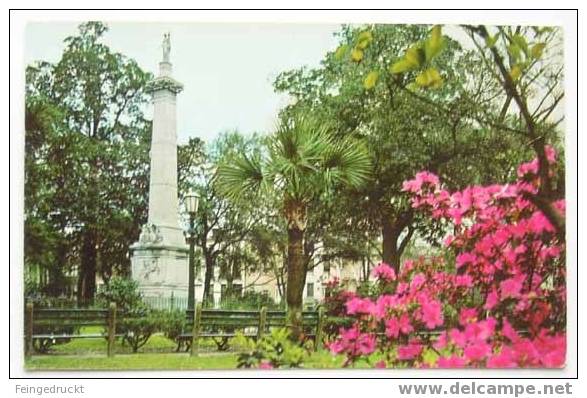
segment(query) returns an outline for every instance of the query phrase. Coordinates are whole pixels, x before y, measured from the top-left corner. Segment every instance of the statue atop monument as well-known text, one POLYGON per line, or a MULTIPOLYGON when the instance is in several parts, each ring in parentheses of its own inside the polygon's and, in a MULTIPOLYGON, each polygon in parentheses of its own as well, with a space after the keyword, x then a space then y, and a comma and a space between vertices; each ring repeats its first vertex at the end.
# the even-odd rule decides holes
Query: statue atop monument
POLYGON ((168 32, 169 33, 164 33, 163 38, 162 46, 163 52, 163 62, 170 62, 170 52, 171 48, 170 39, 170 33, 168 32))

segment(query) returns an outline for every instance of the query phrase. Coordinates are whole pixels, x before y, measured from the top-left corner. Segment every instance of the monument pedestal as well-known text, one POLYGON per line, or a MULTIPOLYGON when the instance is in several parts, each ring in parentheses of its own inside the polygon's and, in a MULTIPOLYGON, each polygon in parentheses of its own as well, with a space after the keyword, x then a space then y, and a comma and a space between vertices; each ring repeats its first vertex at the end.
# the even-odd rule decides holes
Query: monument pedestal
POLYGON ((156 226, 148 224, 143 227, 140 240, 130 247, 131 253, 131 265, 133 278, 139 283, 139 288, 144 297, 168 298, 172 297, 179 298, 188 298, 188 258, 189 250, 188 245, 166 244, 156 226))

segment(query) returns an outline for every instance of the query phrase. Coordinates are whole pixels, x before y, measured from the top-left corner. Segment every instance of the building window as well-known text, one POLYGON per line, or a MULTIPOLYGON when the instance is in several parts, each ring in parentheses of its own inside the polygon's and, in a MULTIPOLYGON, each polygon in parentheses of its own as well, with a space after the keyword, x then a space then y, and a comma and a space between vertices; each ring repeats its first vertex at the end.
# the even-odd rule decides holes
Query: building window
POLYGON ((233 284, 233 288, 234 296, 236 297, 240 297, 242 296, 243 288, 242 284, 233 284))
POLYGON ((313 298, 314 296, 314 284, 312 283, 308 283, 306 289, 306 296, 309 298, 313 298))

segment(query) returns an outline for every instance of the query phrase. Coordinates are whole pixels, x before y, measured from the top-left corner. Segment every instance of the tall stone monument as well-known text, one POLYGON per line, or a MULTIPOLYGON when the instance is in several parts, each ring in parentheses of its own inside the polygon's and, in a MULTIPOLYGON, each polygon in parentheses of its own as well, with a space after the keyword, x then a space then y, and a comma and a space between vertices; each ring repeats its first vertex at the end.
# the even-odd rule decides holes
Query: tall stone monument
POLYGON ((182 230, 179 225, 178 212, 177 169, 176 95, 183 90, 183 85, 171 77, 172 67, 170 60, 170 34, 166 33, 163 40, 163 58, 159 65, 159 76, 150 82, 146 88, 152 95, 154 107, 150 157, 151 161, 150 175, 148 221, 142 228, 139 241, 130 246, 132 275, 138 282, 144 297, 187 297, 188 287, 188 250, 182 230))

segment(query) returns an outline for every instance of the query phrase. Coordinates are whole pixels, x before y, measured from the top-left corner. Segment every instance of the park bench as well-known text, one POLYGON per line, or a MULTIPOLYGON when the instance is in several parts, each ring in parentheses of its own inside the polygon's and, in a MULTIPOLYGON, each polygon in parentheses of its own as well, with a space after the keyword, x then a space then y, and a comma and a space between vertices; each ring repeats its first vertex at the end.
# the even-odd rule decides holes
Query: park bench
POLYGON ((117 309, 115 304, 111 304, 108 309, 81 309, 45 308, 35 309, 32 303, 27 303, 25 310, 25 355, 30 356, 35 349, 41 352, 46 351, 50 345, 60 342, 68 342, 74 339, 107 338, 107 355, 112 357, 115 338, 125 336, 116 332, 117 309), (86 326, 101 326, 105 328, 105 333, 78 333, 74 331, 86 326), (61 331, 51 331, 56 328, 61 331))
MULTIPOLYGON (((178 351, 183 347, 193 355, 197 353, 199 346, 199 340, 203 338, 210 338, 216 343, 218 350, 227 350, 229 339, 240 334, 258 341, 271 327, 287 327, 287 319, 285 311, 268 310, 264 307, 257 311, 245 310, 229 310, 203 309, 199 303, 195 310, 186 310, 188 330, 177 337, 178 351)), ((302 311, 302 320, 305 338, 314 340, 316 349, 322 342, 323 310, 314 311, 302 311)))
MULTIPOLYGON (((45 352, 52 344, 68 342, 73 339, 107 338, 107 356, 113 356, 115 339, 126 336, 116 332, 117 321, 124 320, 124 313, 117 312, 116 305, 112 303, 108 309, 90 309, 34 308, 33 303, 27 303, 25 310, 25 354, 30 357, 34 350, 45 352), (101 326, 106 330, 102 333, 80 333, 76 331, 86 326, 101 326)), ((219 350, 226 350, 230 339, 240 334, 258 340, 271 328, 276 327, 287 327, 286 311, 268 310, 264 307, 257 311, 245 310, 231 310, 203 309, 199 303, 195 310, 186 310, 186 329, 176 339, 178 351, 183 347, 192 354, 197 354, 200 338, 210 338, 215 342, 219 350)), ((316 349, 321 346, 324 317, 322 309, 318 311, 302 311, 303 338, 314 340, 316 349)))

